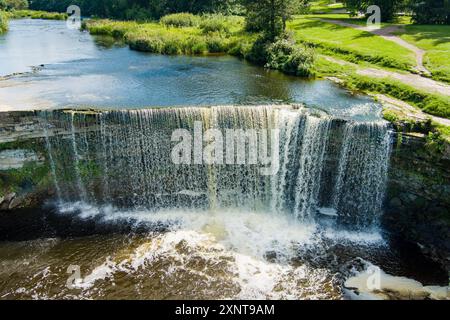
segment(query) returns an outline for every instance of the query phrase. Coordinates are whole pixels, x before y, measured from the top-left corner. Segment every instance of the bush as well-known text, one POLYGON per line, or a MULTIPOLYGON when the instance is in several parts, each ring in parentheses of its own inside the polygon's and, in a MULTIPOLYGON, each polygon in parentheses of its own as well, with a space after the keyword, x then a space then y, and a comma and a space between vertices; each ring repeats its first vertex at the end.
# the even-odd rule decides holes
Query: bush
POLYGON ((6 32, 8 28, 8 19, 6 14, 2 12, 0 12, 0 34, 6 32))
POLYGON ((203 16, 203 20, 200 24, 200 29, 201 27, 203 34, 216 33, 214 32, 229 34, 230 30, 225 17, 220 14, 216 14, 218 15, 207 15, 203 16))
POLYGON ((199 17, 189 13, 176 13, 178 14, 173 14, 167 15, 161 18, 160 21, 163 25, 167 26, 178 27, 190 27, 197 26, 199 21, 199 17))
POLYGON ((244 57, 250 61, 259 65, 265 65, 268 61, 268 56, 267 49, 270 44, 270 41, 264 36, 260 36, 253 44, 248 52, 244 57))
POLYGON ((272 69, 280 70, 286 73, 298 76, 309 77, 313 75, 312 69, 314 64, 314 53, 313 49, 303 46, 299 46, 292 40, 288 37, 278 38, 273 44, 268 46, 266 50, 267 54, 267 62, 265 66, 272 69))
POLYGON ((186 54, 203 54, 208 51, 207 43, 206 42, 203 38, 199 37, 191 36, 186 39, 183 44, 183 52, 186 54))
POLYGON ((211 53, 225 53, 227 50, 227 46, 225 40, 219 37, 208 37, 206 41, 208 51, 211 53))
POLYGON ((410 8, 413 13, 413 21, 418 24, 450 24, 450 5, 444 1, 438 0, 412 0, 410 4, 410 8))

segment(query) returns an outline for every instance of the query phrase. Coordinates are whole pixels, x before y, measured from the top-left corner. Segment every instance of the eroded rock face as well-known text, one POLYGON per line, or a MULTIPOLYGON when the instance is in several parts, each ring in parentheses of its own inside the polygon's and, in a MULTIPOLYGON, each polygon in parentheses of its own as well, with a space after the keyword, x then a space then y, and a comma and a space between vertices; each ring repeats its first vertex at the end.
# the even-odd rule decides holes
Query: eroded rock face
POLYGON ((31 150, 18 149, 16 150, 6 150, 0 151, 0 171, 15 169, 19 169, 23 168, 26 163, 33 162, 40 162, 41 160, 35 152, 31 150))
POLYGON ((392 151, 384 218, 384 224, 391 232, 419 245, 424 253, 431 256, 449 270, 450 265, 450 154, 446 151, 438 154, 434 153, 427 148, 425 138, 403 135, 398 140, 392 151))

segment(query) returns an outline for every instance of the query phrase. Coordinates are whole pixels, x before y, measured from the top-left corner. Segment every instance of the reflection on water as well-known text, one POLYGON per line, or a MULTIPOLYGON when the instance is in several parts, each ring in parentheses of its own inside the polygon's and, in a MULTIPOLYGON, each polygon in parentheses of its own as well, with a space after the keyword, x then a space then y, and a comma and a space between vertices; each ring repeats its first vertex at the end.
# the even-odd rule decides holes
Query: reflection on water
POLYGON ((381 107, 365 96, 353 96, 329 81, 308 81, 284 75, 275 71, 269 71, 230 56, 208 57, 169 56, 154 55, 132 51, 125 46, 115 45, 103 37, 94 41, 89 34, 67 29, 64 22, 57 21, 21 20, 11 22, 11 31, 0 37, 0 76, 18 72, 30 71, 29 67, 44 64, 44 68, 38 72, 17 76, 5 81, 0 81, 0 106, 4 109, 21 109, 33 107, 41 108, 84 105, 102 107, 120 107, 132 108, 146 106, 209 105, 244 104, 303 103, 326 110, 336 115, 367 119, 377 117, 381 107))

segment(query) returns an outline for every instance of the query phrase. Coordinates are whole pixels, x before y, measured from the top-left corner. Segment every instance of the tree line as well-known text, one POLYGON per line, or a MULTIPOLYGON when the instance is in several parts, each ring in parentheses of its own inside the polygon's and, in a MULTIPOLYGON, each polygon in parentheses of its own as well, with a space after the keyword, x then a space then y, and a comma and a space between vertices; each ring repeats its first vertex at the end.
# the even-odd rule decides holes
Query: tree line
MULTIPOLYGON (((286 22, 293 14, 302 13, 307 10, 310 0, 304 0, 31 0, 0 0, 0 9, 12 10, 28 8, 38 10, 64 12, 68 6, 74 4, 79 6, 84 16, 130 20, 149 20, 158 19, 167 14, 185 12, 196 14, 207 13, 215 13, 247 15, 249 23, 248 29, 265 29, 272 34, 276 34, 283 30, 286 22)), ((450 24, 450 0, 342 0, 349 11, 355 14, 365 14, 369 5, 378 5, 381 9, 381 21, 392 21, 398 13, 411 14, 415 23, 424 24, 450 24)))

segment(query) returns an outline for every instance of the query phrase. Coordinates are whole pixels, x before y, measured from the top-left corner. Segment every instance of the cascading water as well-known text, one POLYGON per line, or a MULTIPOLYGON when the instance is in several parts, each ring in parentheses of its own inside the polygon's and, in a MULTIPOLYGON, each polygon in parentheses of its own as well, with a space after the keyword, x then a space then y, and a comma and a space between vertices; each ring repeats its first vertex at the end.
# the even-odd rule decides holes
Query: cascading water
POLYGON ((99 207, 109 205, 127 209, 142 209, 157 211, 164 209, 205 210, 244 209, 292 215, 301 220, 315 220, 325 212, 334 212, 339 224, 356 229, 366 228, 376 224, 382 205, 390 148, 390 133, 385 122, 356 122, 334 119, 325 114, 284 106, 249 107, 173 108, 93 112, 44 111, 40 113, 47 133, 46 140, 57 190, 63 202, 83 201, 99 207), (192 150, 187 156, 189 163, 175 164, 171 156, 176 143, 172 139, 173 131, 183 129, 194 134, 192 150), (201 152, 207 139, 194 133, 206 134, 209 128, 223 133, 223 145, 234 148, 225 150, 222 155, 216 148, 211 157, 222 161, 211 164, 201 152), (277 169, 271 174, 261 174, 261 163, 250 161, 257 150, 258 155, 276 153, 277 169), (237 162, 233 152, 244 141, 249 141, 253 138, 269 146, 258 150, 243 146, 246 157, 242 163, 237 162), (274 135, 265 135, 264 130, 278 130, 279 149, 274 142, 274 135), (200 147, 200 159, 196 151, 200 147), (248 140, 238 140, 244 136, 248 140))

